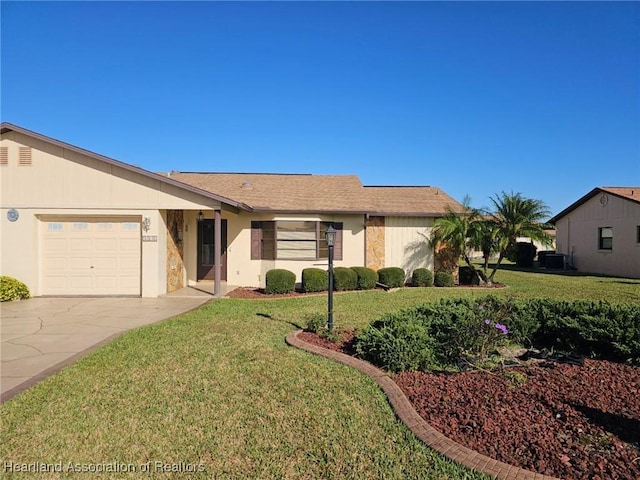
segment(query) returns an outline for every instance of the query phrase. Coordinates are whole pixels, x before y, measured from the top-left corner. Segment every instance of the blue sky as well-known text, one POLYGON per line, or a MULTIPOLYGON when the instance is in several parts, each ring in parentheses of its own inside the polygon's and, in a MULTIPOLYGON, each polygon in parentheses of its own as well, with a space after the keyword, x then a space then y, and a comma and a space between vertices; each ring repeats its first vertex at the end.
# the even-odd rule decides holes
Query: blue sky
POLYGON ((1 119, 149 170, 357 174, 365 185, 437 185, 460 201, 468 193, 474 206, 489 206, 489 197, 504 190, 543 200, 555 214, 596 186, 640 186, 640 2, 12 2, 2 1, 1 119))

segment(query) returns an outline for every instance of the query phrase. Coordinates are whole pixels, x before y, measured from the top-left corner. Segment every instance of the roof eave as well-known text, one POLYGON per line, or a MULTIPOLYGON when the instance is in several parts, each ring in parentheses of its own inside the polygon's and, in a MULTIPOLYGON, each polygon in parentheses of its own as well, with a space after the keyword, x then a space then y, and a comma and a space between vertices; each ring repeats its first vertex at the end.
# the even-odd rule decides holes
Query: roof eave
POLYGON ((4 134, 11 131, 17 132, 24 135, 86 156, 129 171, 134 172, 172 186, 198 194, 217 201, 239 210, 252 211, 251 207, 245 204, 178 181, 149 171, 133 165, 125 163, 85 149, 73 145, 6 122, 0 123, 0 133, 4 134))
POLYGON ((636 203, 640 203, 640 201, 626 197, 626 196, 617 194, 617 193, 600 187, 596 187, 556 215, 551 218, 547 223, 554 224, 561 218, 565 216, 595 196, 599 193, 605 193, 608 195, 612 195, 616 197, 636 203))

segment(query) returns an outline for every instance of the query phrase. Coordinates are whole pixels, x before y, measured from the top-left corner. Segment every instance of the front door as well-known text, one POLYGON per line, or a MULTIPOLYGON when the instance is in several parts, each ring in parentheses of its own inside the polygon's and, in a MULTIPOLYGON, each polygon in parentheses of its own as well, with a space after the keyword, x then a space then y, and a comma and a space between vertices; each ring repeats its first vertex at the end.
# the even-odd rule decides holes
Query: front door
MULTIPOLYGON (((215 253, 215 224, 213 219, 206 219, 198 222, 198 271, 197 280, 214 280, 215 253)), ((227 220, 222 219, 221 222, 222 227, 221 238, 222 243, 221 248, 221 280, 227 281, 227 263, 226 259, 227 239, 227 220)))

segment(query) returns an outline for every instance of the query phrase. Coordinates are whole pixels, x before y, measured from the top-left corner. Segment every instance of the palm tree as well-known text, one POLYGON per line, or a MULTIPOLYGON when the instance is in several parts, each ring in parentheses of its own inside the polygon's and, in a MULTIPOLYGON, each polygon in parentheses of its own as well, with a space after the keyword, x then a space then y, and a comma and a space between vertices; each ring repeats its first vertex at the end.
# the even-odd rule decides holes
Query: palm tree
POLYGON ((481 251, 483 256, 483 266, 481 276, 483 283, 489 283, 488 277, 489 261, 499 250, 499 232, 497 224, 493 221, 492 217, 486 213, 481 213, 472 230, 469 240, 470 245, 474 250, 481 251))
POLYGON ((479 228, 482 218, 479 211, 470 207, 470 198, 465 196, 462 206, 462 211, 456 211, 448 207, 444 217, 436 219, 431 233, 430 246, 435 247, 446 245, 453 257, 458 258, 462 256, 465 262, 480 279, 478 273, 472 264, 468 252, 473 243, 472 239, 478 238, 479 234, 479 228))
POLYGON ((550 244, 552 239, 544 230, 550 228, 543 220, 550 217, 550 211, 543 201, 523 197, 520 193, 512 193, 508 194, 504 192, 491 198, 495 210, 492 214, 490 222, 494 224, 496 244, 496 249, 500 254, 491 274, 488 278, 488 282, 492 283, 496 272, 508 249, 514 246, 518 237, 526 237, 540 241, 544 244, 550 244))

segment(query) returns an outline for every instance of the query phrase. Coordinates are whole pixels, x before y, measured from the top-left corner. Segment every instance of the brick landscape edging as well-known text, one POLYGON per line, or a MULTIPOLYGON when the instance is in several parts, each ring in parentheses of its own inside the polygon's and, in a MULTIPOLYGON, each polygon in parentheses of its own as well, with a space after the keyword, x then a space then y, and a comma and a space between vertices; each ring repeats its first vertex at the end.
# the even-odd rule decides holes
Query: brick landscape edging
POLYGON ((372 378, 382 388, 399 419, 423 442, 446 457, 474 470, 481 472, 502 480, 561 480, 557 478, 534 472, 502 462, 493 459, 468 448, 450 439, 435 429, 418 414, 400 388, 386 372, 367 362, 345 354, 306 342, 298 337, 302 330, 287 334, 286 341, 289 345, 332 359, 356 369, 372 378))

